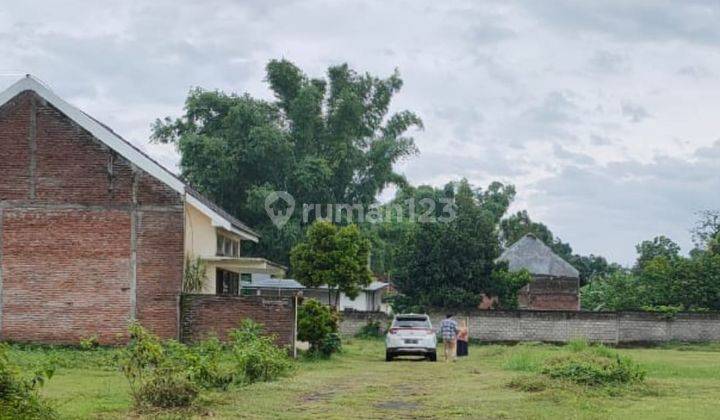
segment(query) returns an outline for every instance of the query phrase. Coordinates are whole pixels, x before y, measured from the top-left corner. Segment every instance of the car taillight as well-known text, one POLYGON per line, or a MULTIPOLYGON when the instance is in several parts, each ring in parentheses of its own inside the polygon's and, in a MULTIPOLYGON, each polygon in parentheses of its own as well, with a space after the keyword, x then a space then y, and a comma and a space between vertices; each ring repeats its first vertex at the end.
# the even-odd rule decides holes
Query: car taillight
POLYGON ((389 331, 390 334, 395 334, 397 333, 399 329, 395 328, 390 328, 389 331))

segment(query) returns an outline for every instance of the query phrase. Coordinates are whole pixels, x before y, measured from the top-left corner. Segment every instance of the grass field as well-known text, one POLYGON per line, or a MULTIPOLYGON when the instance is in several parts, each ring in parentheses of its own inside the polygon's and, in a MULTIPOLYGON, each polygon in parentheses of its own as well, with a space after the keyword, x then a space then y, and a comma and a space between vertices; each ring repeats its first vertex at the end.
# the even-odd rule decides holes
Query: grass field
MULTIPOLYGON (((470 357, 453 364, 410 361, 384 362, 383 341, 353 339, 346 343, 344 353, 328 361, 301 361, 294 376, 274 382, 256 384, 223 392, 203 393, 199 407, 191 412, 164 412, 139 414, 132 411, 124 377, 111 366, 112 351, 81 352, 76 350, 56 350, 51 353, 60 366, 42 392, 53 401, 64 418, 189 417, 212 416, 216 418, 438 418, 456 417, 477 418, 693 418, 717 418, 720 411, 720 345, 686 346, 679 345, 648 349, 621 349, 621 353, 632 357, 648 370, 648 389, 641 392, 628 392, 615 397, 604 391, 586 392, 577 387, 557 388, 531 393, 510 389, 507 385, 513 378, 536 370, 543 359, 567 350, 557 346, 536 344, 512 346, 488 345, 471 345, 470 357)), ((47 351, 14 349, 11 356, 27 364, 48 357, 47 351)))

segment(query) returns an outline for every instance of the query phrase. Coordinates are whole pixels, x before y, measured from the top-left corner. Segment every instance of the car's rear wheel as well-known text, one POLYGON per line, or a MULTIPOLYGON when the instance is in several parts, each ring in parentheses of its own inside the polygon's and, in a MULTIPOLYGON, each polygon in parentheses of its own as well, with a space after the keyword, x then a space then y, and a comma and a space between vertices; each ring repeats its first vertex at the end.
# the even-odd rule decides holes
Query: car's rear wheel
POLYGON ((437 358, 437 356, 435 352, 433 352, 428 354, 428 360, 432 362, 436 362, 437 358))
POLYGON ((386 362, 391 362, 393 360, 394 356, 392 352, 388 351, 386 351, 386 362))

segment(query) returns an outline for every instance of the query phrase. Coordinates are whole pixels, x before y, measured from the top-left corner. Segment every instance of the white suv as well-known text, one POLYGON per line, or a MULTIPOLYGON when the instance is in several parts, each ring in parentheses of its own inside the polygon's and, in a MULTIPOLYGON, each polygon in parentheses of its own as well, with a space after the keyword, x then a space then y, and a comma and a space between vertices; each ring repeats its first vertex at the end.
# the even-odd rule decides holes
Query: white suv
POLYGON ((394 317, 391 327, 386 336, 386 361, 392 361, 395 356, 408 355, 424 356, 431 361, 436 361, 436 355, 437 339, 428 316, 424 314, 399 314, 394 317))

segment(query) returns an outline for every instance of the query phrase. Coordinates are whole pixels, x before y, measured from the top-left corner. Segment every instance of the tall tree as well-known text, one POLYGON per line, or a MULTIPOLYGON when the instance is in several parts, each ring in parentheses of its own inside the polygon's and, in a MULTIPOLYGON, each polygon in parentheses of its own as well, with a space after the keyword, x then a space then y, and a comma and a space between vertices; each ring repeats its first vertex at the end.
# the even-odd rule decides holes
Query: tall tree
MULTIPOLYGON (((505 276, 492 274, 499 268, 494 261, 499 255, 500 249, 497 228, 500 219, 516 194, 513 187, 495 183, 485 190, 473 188, 467 181, 452 184, 451 196, 457 211, 456 218, 445 223, 415 223, 410 227, 397 250, 394 283, 401 295, 396 302, 397 306, 424 309, 431 307, 447 307, 451 308, 474 307, 478 305, 482 294, 496 295, 506 288, 499 281, 515 279, 505 276)), ((450 193, 449 189, 444 189, 443 194, 450 193)))
POLYGON ((636 245, 636 249, 638 256, 634 270, 639 273, 644 269, 646 264, 658 257, 663 257, 670 261, 678 258, 680 254, 680 249, 679 245, 667 237, 662 235, 656 237, 651 240, 646 240, 636 245))
POLYGON ((713 241, 720 238, 720 210, 705 210, 698 213, 699 217, 695 225, 691 230, 693 241, 697 249, 704 249, 711 245, 713 241))
POLYGON ((335 296, 335 304, 337 308, 340 292, 352 299, 358 296, 359 292, 371 282, 371 273, 368 265, 370 250, 370 242, 361 235, 360 231, 356 225, 350 225, 338 228, 335 224, 325 221, 316 221, 307 231, 307 236, 305 240, 294 247, 291 252, 291 265, 295 278, 306 287, 316 288, 322 286, 327 286, 331 295, 335 296))
POLYGON ((422 121, 416 114, 406 111, 389 114, 391 99, 403 86, 398 71, 385 79, 367 74, 359 74, 344 64, 330 67, 324 79, 311 79, 288 60, 271 60, 266 67, 266 78, 276 101, 263 101, 250 96, 196 88, 190 91, 185 104, 185 113, 181 118, 157 120, 153 130, 153 139, 158 142, 175 144, 180 152, 182 176, 229 211, 257 228, 265 239, 251 251, 286 263, 289 249, 302 235, 299 210, 282 229, 276 229, 265 214, 264 199, 270 191, 287 191, 300 203, 358 203, 369 206, 381 190, 390 184, 407 185, 404 177, 394 171, 393 166, 396 162, 417 152, 413 139, 406 134, 413 128, 422 128, 422 121))

